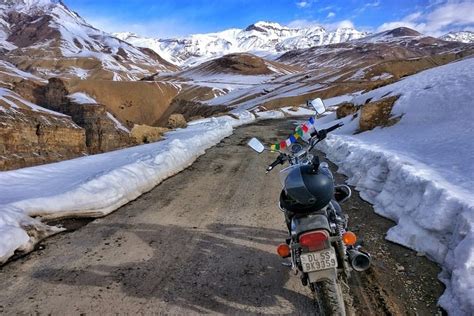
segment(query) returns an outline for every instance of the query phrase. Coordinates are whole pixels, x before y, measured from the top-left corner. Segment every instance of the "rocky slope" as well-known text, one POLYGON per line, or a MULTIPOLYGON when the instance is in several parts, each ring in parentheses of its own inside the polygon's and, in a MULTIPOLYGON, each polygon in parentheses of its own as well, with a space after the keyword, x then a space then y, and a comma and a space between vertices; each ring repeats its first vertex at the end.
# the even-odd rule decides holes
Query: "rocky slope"
POLYGON ((292 50, 343 42, 364 37, 368 33, 358 31, 352 28, 340 28, 334 31, 329 31, 319 26, 307 28, 291 28, 270 22, 258 22, 243 29, 231 29, 216 33, 198 34, 183 38, 158 39, 142 37, 133 33, 114 33, 115 36, 136 46, 150 48, 167 60, 177 65, 195 65, 204 61, 231 53, 244 52, 249 52, 261 55, 278 54, 292 50))
POLYGON ((46 78, 54 76, 73 78, 97 78, 113 80, 136 80, 158 71, 174 71, 178 69, 164 60, 156 53, 148 49, 137 48, 93 27, 89 24, 76 13, 70 10, 59 0, 7 0, 0 3, 0 48, 3 53, 1 59, 9 61, 22 70, 28 70, 35 75, 46 78))

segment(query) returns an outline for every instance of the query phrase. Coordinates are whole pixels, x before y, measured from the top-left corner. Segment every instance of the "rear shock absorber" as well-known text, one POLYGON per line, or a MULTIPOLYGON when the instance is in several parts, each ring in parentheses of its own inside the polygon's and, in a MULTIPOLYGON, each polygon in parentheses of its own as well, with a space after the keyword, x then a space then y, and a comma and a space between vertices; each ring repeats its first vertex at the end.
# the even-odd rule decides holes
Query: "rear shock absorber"
POLYGON ((337 232, 339 236, 337 240, 337 249, 339 257, 341 258, 344 269, 344 272, 347 278, 349 275, 350 267, 348 263, 345 259, 346 255, 346 247, 343 242, 342 240, 342 236, 345 232, 345 222, 341 219, 337 217, 336 218, 336 222, 337 232))

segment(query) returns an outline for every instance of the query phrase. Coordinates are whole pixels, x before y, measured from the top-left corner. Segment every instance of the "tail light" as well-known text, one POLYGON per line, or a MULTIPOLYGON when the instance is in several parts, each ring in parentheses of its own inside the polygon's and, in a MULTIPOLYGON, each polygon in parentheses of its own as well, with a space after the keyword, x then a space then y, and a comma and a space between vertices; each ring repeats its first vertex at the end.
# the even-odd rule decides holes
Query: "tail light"
POLYGON ((353 232, 349 231, 348 231, 344 233, 343 232, 342 239, 345 245, 351 246, 355 245, 356 241, 357 241, 357 237, 353 232))
POLYGON ((324 231, 313 231, 311 232, 306 233, 302 234, 299 238, 299 241, 300 245, 306 248, 310 251, 315 251, 322 250, 328 247, 328 242, 329 236, 328 232, 324 231))
POLYGON ((277 252, 282 258, 286 258, 290 256, 291 252, 290 247, 286 244, 280 244, 277 248, 277 252))

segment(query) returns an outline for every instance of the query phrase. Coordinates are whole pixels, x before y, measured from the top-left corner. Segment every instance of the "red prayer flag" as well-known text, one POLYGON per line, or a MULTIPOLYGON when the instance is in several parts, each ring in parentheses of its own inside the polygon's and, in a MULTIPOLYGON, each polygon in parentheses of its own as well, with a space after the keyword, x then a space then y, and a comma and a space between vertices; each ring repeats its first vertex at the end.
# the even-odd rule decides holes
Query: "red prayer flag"
POLYGON ((308 132, 309 129, 306 125, 305 123, 302 127, 302 129, 305 133, 308 132))
POLYGON ((285 141, 281 141, 280 143, 280 147, 281 149, 285 149, 286 147, 286 142, 285 141))

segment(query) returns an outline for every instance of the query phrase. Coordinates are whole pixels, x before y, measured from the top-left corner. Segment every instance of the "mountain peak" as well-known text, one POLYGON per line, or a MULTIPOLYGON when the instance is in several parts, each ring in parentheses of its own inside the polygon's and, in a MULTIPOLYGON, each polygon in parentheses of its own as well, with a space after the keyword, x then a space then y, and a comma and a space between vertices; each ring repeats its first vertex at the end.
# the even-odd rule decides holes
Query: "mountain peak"
POLYGON ((63 4, 61 0, 3 0, 2 3, 3 4, 9 7, 22 8, 28 9, 31 8, 45 8, 63 4))
POLYGON ((133 32, 115 32, 117 33, 112 33, 113 36, 121 40, 126 41, 133 38, 139 38, 139 35, 133 32))
POLYGON ((396 28, 386 32, 386 35, 390 35, 394 37, 415 36, 418 36, 423 35, 417 31, 410 28, 404 27, 399 27, 397 28, 396 28))
POLYGON ((465 43, 474 43, 474 32, 468 31, 460 31, 456 32, 450 32, 440 37, 440 39, 447 41, 455 41, 465 43))
POLYGON ((367 32, 360 32, 352 28, 341 28, 335 31, 327 31, 323 27, 315 25, 298 28, 288 27, 275 22, 259 21, 243 29, 230 29, 214 33, 202 34, 195 34, 184 38, 170 39, 157 39, 141 37, 134 34, 113 34, 118 38, 138 46, 150 48, 172 63, 182 66, 194 65, 210 59, 217 58, 227 54, 248 52, 258 54, 259 56, 280 54, 291 50, 344 42, 367 36, 367 32))
POLYGON ((268 30, 278 30, 287 29, 287 27, 285 27, 275 22, 261 21, 259 21, 255 23, 248 26, 245 30, 246 31, 250 31, 254 30, 256 31, 265 32, 268 30))

